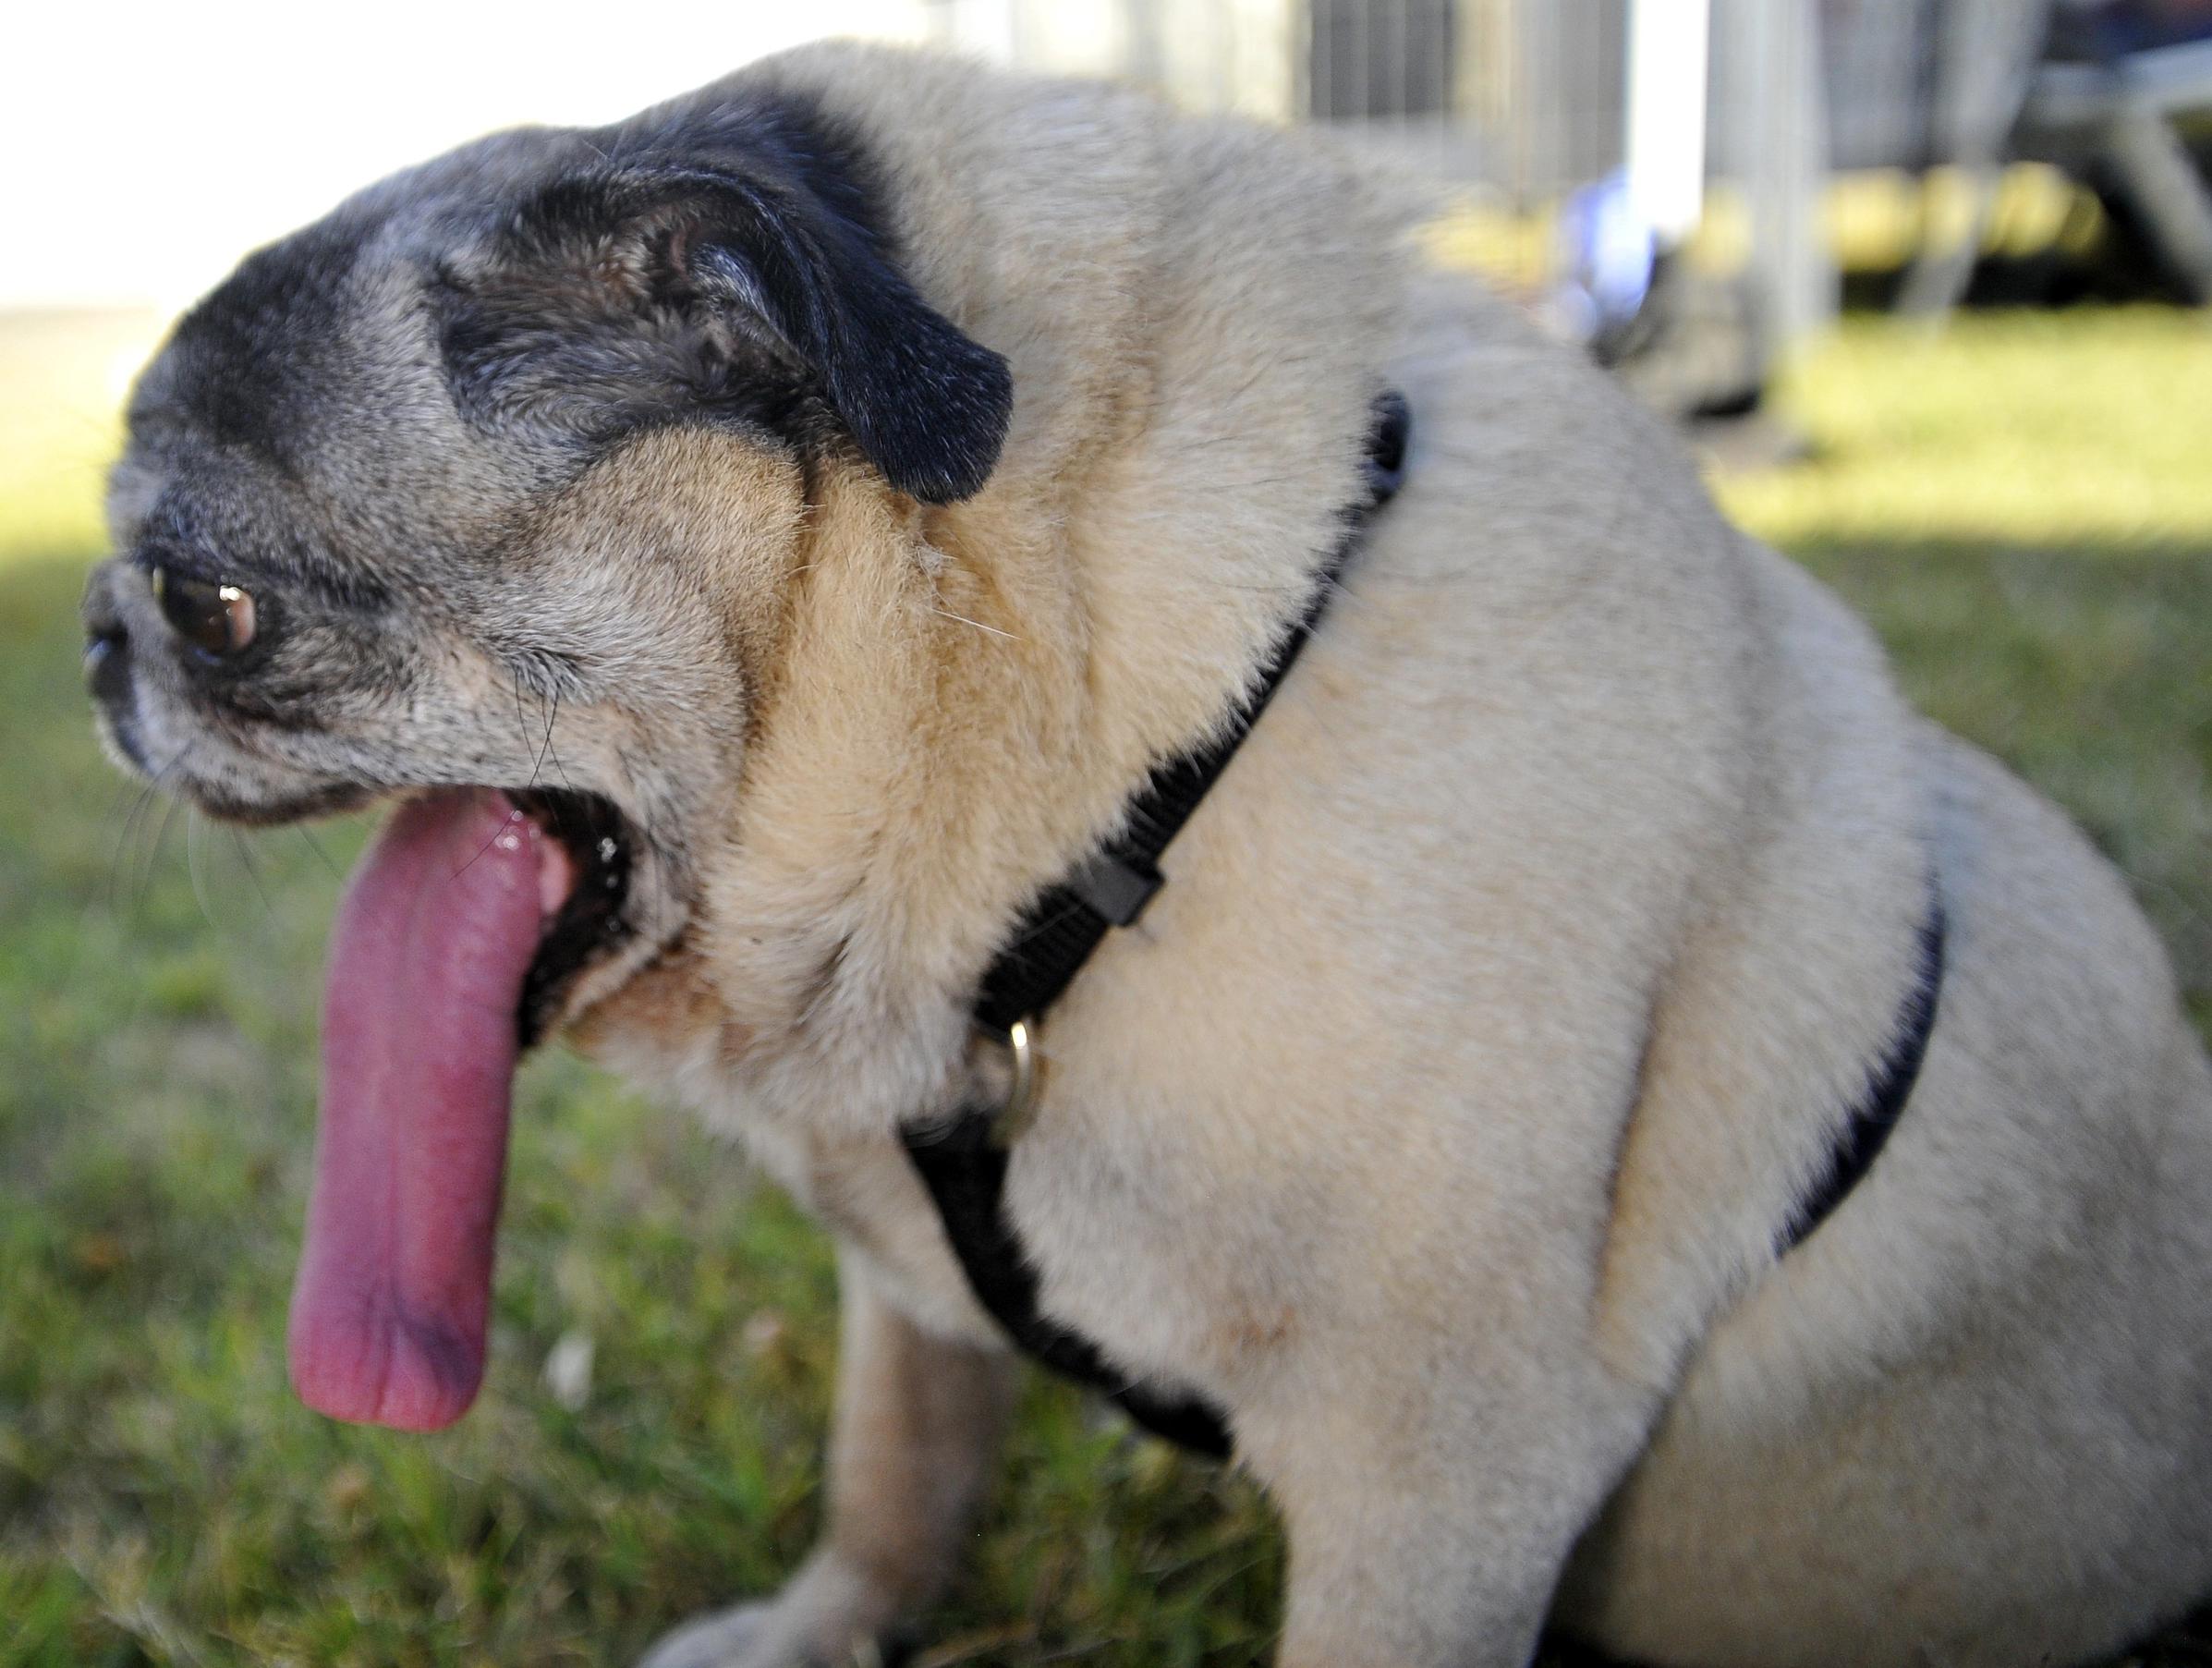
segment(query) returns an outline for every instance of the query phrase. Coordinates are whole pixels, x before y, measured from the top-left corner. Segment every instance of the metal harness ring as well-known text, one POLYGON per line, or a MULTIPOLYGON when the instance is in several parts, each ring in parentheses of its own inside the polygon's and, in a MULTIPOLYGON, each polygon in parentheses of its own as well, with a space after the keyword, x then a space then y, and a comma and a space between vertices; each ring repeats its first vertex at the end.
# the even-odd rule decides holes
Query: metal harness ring
POLYGON ((1016 1020, 1009 1027, 1005 1039, 1012 1058, 1012 1081, 1006 1100, 991 1119, 991 1134, 993 1144, 1002 1149, 1009 1148, 1027 1128, 1034 1116, 1036 1082, 1039 1076, 1036 1042, 1037 1021, 1032 1017, 1016 1020))

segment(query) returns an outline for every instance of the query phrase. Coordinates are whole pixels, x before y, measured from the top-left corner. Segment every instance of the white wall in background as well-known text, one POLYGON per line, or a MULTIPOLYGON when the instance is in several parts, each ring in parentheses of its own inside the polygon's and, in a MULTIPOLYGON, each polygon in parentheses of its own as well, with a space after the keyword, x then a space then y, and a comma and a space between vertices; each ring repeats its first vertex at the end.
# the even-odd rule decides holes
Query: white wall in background
POLYGON ((525 121, 598 122, 613 119, 776 49, 826 33, 915 40, 928 36, 930 9, 920 0, 814 0, 796 6, 752 0, 662 0, 493 6, 465 0, 384 0, 338 5, 245 0, 213 5, 31 0, 0 25, 0 307, 146 306, 175 312, 218 280, 243 252, 317 216, 359 185, 485 131, 525 121))

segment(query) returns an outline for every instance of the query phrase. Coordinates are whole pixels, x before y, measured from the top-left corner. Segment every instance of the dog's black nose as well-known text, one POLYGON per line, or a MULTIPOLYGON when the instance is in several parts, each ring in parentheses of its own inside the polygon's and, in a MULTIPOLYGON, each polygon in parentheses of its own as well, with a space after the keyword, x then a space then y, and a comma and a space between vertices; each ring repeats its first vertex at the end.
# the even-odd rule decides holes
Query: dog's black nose
POLYGON ((110 706, 121 704, 128 696, 129 680, 128 635, 119 626, 110 630, 94 633, 88 638, 83 662, 88 688, 94 698, 110 706))
POLYGON ((130 682, 129 637, 121 616, 109 596, 104 573, 96 573, 87 590, 83 611, 86 642, 83 664, 87 688, 95 700, 110 707, 124 705, 128 700, 130 682))

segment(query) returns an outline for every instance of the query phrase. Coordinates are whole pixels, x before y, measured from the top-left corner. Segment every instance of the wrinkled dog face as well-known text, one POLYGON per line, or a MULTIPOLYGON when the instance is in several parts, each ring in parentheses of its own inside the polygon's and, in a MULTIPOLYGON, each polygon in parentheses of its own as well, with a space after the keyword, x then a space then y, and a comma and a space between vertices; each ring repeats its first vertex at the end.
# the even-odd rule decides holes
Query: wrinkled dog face
POLYGON ((581 877, 550 922, 523 996, 523 1031, 535 1034, 619 984, 683 928, 699 853, 723 824, 746 727, 746 621, 789 566, 811 466, 833 453, 864 457, 893 491, 940 503, 977 491, 996 459, 1011 404, 1005 364, 929 308, 895 270, 862 156, 817 114, 784 102, 704 94, 608 130, 502 135, 392 179, 253 258, 183 321, 138 388, 110 501, 117 555, 95 573, 85 602, 88 675, 113 753, 216 816, 266 824, 449 784, 501 788, 556 839, 581 877))

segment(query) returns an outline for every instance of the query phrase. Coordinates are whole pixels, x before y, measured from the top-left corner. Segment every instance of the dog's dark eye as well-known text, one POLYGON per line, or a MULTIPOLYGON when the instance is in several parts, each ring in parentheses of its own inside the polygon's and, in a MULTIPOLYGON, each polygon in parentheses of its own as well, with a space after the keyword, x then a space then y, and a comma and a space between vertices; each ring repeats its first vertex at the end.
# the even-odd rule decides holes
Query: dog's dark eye
POLYGON ((239 587, 182 577, 156 565, 151 574, 153 593, 172 628, 188 643, 211 656, 226 657, 243 651, 253 639, 256 628, 256 608, 252 595, 239 587))

